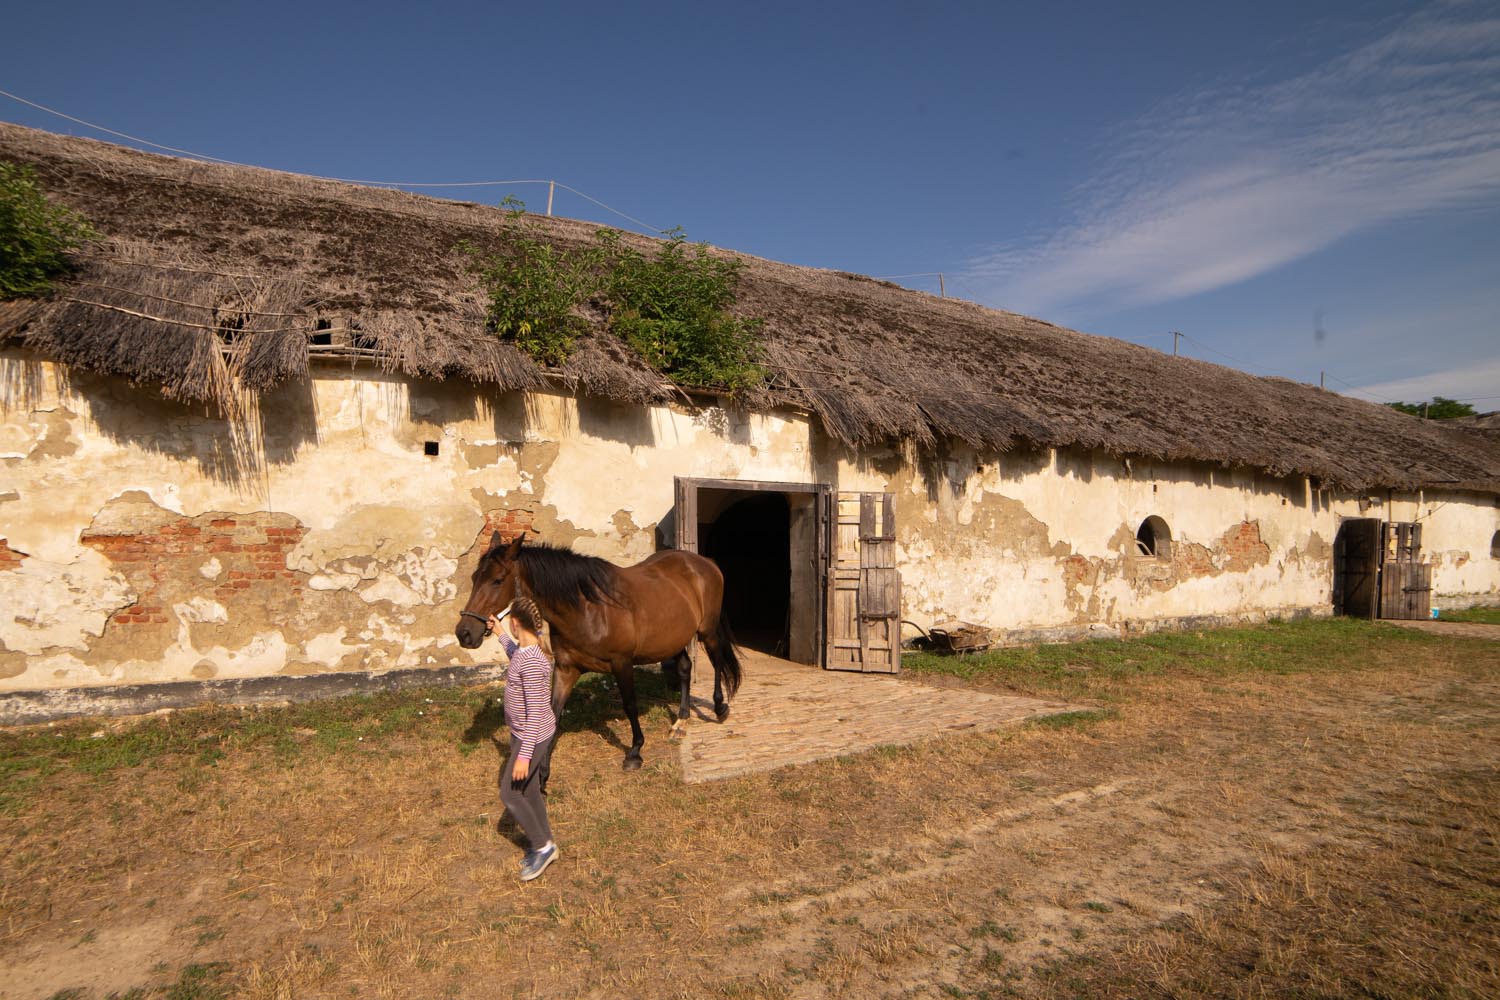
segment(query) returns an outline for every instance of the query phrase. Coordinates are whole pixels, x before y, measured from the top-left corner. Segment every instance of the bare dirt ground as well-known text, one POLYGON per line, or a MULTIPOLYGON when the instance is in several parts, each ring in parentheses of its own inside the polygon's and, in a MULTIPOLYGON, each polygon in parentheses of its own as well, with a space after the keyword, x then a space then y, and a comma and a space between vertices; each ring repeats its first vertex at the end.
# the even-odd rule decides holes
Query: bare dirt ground
POLYGON ((996 732, 973 732, 704 784, 682 783, 664 706, 651 712, 644 771, 622 774, 611 691, 583 689, 577 718, 558 751, 550 809, 563 857, 538 884, 517 883, 515 831, 499 820, 493 690, 360 703, 348 710, 302 708, 10 732, 0 746, 12 794, 0 819, 0 996, 11 998, 407 997, 1498 996, 1500 985, 1500 644, 1468 638, 1309 623, 1316 650, 1266 662, 1253 629, 1235 648, 1174 646, 1161 657, 1069 661, 1058 671, 1022 668, 947 683, 1090 703, 1095 710, 996 732), (49 757, 49 740, 79 748, 49 757))

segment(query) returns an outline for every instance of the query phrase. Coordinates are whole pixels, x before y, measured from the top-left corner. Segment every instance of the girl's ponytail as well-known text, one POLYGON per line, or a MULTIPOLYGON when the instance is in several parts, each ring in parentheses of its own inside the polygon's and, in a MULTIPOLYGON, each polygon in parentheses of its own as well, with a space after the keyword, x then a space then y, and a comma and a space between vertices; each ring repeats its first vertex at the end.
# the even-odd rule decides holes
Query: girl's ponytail
POLYGON ((531 598, 523 595, 516 595, 512 605, 512 616, 524 627, 532 633, 540 635, 544 620, 539 608, 531 598))

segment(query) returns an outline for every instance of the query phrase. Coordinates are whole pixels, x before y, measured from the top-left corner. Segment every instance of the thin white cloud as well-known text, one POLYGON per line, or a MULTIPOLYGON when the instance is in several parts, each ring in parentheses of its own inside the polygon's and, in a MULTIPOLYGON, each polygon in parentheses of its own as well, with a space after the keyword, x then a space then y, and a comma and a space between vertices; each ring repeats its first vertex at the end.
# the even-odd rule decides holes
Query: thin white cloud
POLYGON ((1241 86, 1175 98, 1133 124, 1081 195, 1073 224, 1046 238, 998 249, 972 262, 963 279, 998 305, 1028 311, 1143 305, 1176 299, 1246 280, 1376 224, 1445 208, 1473 204, 1500 194, 1500 17, 1491 5, 1459 3, 1432 7, 1393 26, 1384 35, 1300 76, 1271 83, 1241 86))
POLYGON ((1486 361, 1472 362, 1454 368, 1361 387, 1355 395, 1383 400, 1417 402, 1429 400, 1436 396, 1457 399, 1471 399, 1476 410, 1483 412, 1500 410, 1500 358, 1486 361))

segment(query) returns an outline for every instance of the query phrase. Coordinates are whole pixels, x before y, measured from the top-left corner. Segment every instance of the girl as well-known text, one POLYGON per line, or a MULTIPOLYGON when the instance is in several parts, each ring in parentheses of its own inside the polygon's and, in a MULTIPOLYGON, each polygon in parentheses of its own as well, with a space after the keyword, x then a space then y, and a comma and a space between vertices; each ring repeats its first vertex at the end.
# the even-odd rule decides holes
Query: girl
POLYGON ((539 636, 543 619, 537 605, 527 597, 517 596, 508 614, 490 618, 490 627, 498 636, 508 658, 504 696, 504 715, 510 731, 510 752, 500 776, 500 798, 525 833, 531 847, 522 860, 520 875, 522 882, 537 878, 556 858, 559 850, 553 840, 540 787, 548 772, 556 721, 551 702, 551 660, 541 648, 539 636))

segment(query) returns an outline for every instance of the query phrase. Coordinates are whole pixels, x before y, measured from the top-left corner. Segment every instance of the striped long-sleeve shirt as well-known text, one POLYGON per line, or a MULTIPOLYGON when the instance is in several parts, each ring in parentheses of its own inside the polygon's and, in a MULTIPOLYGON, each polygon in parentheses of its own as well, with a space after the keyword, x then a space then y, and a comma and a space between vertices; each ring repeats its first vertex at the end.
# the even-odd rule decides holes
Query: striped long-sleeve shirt
POLYGON ((535 754, 536 748, 556 732, 556 721, 551 702, 551 661, 538 645, 522 647, 501 628, 497 634, 509 660, 507 668, 504 695, 504 716, 514 741, 518 743, 518 758, 530 760, 535 754))

